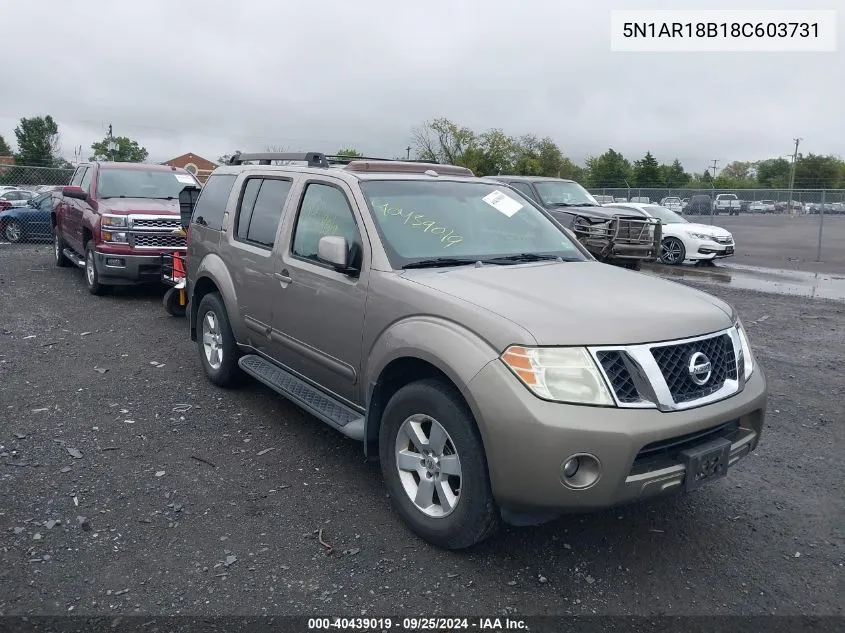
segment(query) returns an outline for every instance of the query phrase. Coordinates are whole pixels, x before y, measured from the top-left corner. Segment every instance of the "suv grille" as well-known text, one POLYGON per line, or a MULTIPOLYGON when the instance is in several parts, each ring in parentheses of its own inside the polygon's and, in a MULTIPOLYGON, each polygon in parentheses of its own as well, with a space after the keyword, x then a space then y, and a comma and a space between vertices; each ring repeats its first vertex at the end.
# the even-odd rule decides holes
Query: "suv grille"
POLYGON ((183 236, 167 234, 158 234, 153 233, 149 234, 133 234, 135 248, 186 248, 186 240, 183 236))
POLYGON ((134 229, 143 228, 176 229, 180 227, 180 217, 175 217, 173 218, 134 218, 132 221, 132 225, 134 229))
POLYGON ((632 403, 639 402, 641 398, 622 357, 623 352, 615 351, 598 351, 596 355, 620 403, 632 403))
POLYGON ((651 352, 664 377, 673 399, 677 403, 687 402, 708 396, 722 388, 726 379, 737 379, 737 366, 732 341, 726 333, 718 336, 682 344, 652 347, 651 352), (699 385, 694 382, 689 371, 689 363, 692 355, 698 352, 702 353, 710 360, 712 373, 705 385, 699 385))

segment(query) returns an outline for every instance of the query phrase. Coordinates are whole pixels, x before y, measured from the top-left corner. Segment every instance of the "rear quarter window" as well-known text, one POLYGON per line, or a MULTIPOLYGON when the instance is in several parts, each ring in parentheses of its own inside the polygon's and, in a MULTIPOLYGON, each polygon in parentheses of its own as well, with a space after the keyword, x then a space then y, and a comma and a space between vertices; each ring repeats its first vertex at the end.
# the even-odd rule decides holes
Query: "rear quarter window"
POLYGON ((196 205, 192 218, 192 223, 200 224, 214 230, 221 230, 223 219, 227 206, 229 198, 236 176, 230 174, 212 175, 206 181, 196 205))

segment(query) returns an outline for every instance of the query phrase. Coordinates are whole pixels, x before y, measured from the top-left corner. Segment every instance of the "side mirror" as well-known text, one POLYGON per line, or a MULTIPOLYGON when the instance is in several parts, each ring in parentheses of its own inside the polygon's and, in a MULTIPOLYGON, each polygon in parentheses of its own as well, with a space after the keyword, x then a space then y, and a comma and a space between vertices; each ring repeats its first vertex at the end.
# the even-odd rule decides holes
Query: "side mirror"
POLYGON ((318 242, 317 256, 319 260, 332 265, 341 270, 349 269, 349 249, 347 241, 344 237, 333 235, 321 237, 318 242))
POLYGON ((62 189, 62 193, 65 197, 77 199, 82 200, 88 200, 88 193, 82 188, 78 186, 64 186, 62 189))
POLYGON ((183 229, 187 229, 190 224, 192 215, 201 190, 197 186, 188 185, 181 190, 179 194, 179 202, 181 221, 181 225, 183 229))

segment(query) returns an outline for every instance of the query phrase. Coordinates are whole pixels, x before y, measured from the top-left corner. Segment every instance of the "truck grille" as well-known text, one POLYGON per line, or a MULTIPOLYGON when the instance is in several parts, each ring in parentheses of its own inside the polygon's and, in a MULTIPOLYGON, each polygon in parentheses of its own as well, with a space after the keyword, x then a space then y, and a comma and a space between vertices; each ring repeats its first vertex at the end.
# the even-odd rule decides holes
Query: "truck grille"
POLYGON ((632 403, 639 402, 641 398, 629 372, 623 360, 623 356, 624 352, 614 350, 612 351, 599 351, 596 355, 620 403, 632 403))
POLYGON ((687 402, 708 396, 722 388, 726 379, 736 380, 737 376, 737 364, 732 342, 727 333, 717 336, 677 345, 668 345, 651 348, 652 354, 663 375, 673 399, 677 403, 687 402), (703 353, 711 363, 711 374, 708 381, 703 385, 698 385, 693 381, 689 368, 690 358, 698 352, 703 353))
POLYGON ((133 241, 132 245, 136 248, 186 248, 186 241, 185 237, 163 233, 151 233, 147 234, 141 233, 132 234, 133 241))
POLYGON ((180 217, 166 218, 143 218, 137 217, 132 219, 132 227, 135 229, 145 229, 149 228, 154 229, 178 229, 180 226, 180 217))

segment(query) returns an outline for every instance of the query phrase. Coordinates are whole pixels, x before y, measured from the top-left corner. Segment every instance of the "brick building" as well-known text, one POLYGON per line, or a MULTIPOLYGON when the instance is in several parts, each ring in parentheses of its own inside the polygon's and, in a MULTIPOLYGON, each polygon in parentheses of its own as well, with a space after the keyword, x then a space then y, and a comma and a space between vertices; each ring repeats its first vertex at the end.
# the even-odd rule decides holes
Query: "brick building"
POLYGON ((163 164, 176 167, 183 168, 196 176, 200 182, 204 183, 209 175, 218 165, 214 162, 192 153, 187 153, 164 162, 163 164))

